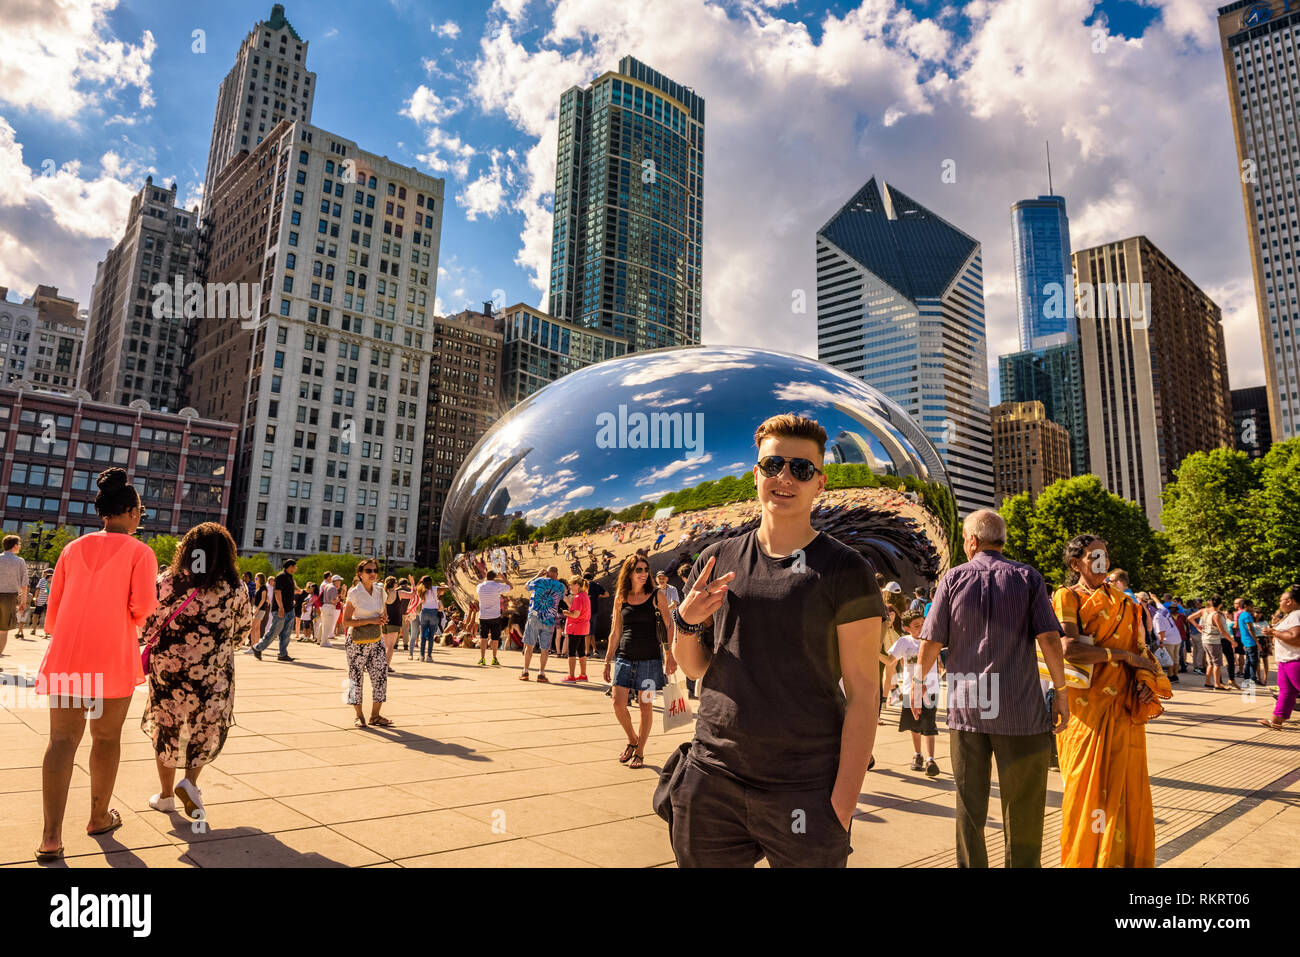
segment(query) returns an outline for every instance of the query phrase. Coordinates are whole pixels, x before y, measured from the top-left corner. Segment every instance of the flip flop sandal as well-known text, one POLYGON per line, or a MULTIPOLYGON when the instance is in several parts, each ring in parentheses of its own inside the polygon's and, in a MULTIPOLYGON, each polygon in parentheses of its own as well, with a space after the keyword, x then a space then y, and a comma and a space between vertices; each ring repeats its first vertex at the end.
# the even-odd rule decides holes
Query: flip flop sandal
POLYGON ((630 769, 640 769, 644 768, 644 756, 640 754, 634 754, 628 766, 630 769))
POLYGON ((64 848, 61 844, 58 849, 53 851, 43 851, 39 849, 35 851, 35 861, 42 863, 48 863, 58 861, 62 859, 64 854, 64 848))
POLYGON ((359 729, 363 729, 367 727, 367 724, 364 718, 359 717, 354 720, 354 727, 359 729))
POLYGON ((1275 724, 1264 719, 1258 719, 1257 722, 1260 725, 1273 730, 1280 730, 1285 726, 1280 724, 1275 724))
POLYGON ((380 727, 391 727, 394 723, 389 719, 382 716, 372 717, 369 723, 373 726, 380 727))
POLYGON ((619 762, 625 764, 629 762, 635 754, 636 748, 635 743, 629 743, 622 753, 619 758, 619 762))
POLYGON ((107 827, 86 832, 88 836, 101 836, 112 832, 123 826, 123 820, 119 812, 115 809, 110 809, 109 815, 111 823, 107 827))

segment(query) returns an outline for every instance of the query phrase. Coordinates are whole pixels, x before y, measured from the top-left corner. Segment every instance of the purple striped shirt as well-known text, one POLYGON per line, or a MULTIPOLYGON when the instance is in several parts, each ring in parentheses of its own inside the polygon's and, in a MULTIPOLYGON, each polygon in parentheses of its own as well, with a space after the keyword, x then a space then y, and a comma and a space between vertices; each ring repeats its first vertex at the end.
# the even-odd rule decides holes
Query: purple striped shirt
POLYGON ((1031 735, 1052 730, 1039 679, 1036 652, 1036 635, 1049 632, 1061 633, 1042 575, 1032 567, 1009 560, 997 551, 980 551, 973 559, 950 570, 940 581, 920 637, 948 647, 946 663, 947 720, 949 729, 1003 735, 1031 735))

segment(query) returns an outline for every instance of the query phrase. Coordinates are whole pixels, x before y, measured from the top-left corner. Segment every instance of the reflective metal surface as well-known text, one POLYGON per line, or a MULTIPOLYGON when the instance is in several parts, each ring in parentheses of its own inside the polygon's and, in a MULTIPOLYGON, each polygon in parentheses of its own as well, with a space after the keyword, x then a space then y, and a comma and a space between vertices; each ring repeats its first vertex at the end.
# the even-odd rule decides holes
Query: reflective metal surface
MULTIPOLYGON (((504 534, 516 519, 546 530, 548 541, 568 537, 581 526, 600 554, 606 546, 617 554, 608 573, 595 575, 610 590, 620 561, 638 547, 650 548, 660 529, 667 529, 662 545, 650 555, 655 571, 695 554, 711 542, 758 527, 758 502, 753 498, 754 432, 771 415, 793 412, 815 418, 828 432, 826 463, 859 467, 828 471, 828 486, 813 512, 812 524, 864 553, 884 576, 907 589, 933 582, 948 568, 957 530, 956 509, 942 461, 922 431, 899 406, 862 381, 810 358, 749 348, 696 346, 639 353, 606 361, 569 374, 518 405, 478 442, 455 478, 444 511, 441 531, 444 558, 474 547, 487 536, 504 534), (613 527, 621 520, 650 520, 669 493, 677 493, 673 517, 632 540, 614 544, 613 527), (835 488, 837 481, 856 481, 860 487, 835 488), (735 501, 747 488, 749 500, 735 501)), ((459 603, 466 606, 478 577, 468 562, 460 562, 448 580, 459 603)), ((546 558, 567 571, 568 562, 546 547, 525 568, 546 558)))

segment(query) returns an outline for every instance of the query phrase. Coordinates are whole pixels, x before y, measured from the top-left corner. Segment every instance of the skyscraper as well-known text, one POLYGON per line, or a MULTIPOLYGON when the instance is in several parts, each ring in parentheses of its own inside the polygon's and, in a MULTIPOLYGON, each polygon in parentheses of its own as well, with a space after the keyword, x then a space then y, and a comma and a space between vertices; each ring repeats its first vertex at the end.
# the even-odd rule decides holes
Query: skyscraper
POLYGON ((1259 386, 1232 390, 1231 395, 1234 425, 1234 447, 1239 451, 1245 452, 1252 458, 1261 458, 1267 454, 1273 443, 1268 412, 1268 397, 1266 387, 1259 386))
POLYGON ((1253 269, 1272 436, 1281 441, 1300 435, 1300 309, 1293 270, 1300 255, 1300 222, 1295 211, 1295 194, 1300 185, 1300 149, 1296 137, 1297 104, 1300 100, 1300 82, 1295 68, 1300 45, 1300 4, 1292 0, 1241 0, 1219 8, 1218 23, 1227 79, 1253 269))
POLYGON ((1088 421, 1090 469, 1109 490, 1140 505, 1153 525, 1160 528, 1161 492, 1188 453, 1232 445, 1232 414, 1224 336, 1219 307, 1143 235, 1074 252, 1073 258, 1079 296, 1077 310, 1088 421))
POLYGON ((167 300, 166 309, 153 293, 157 284, 183 288, 200 277, 198 208, 188 211, 176 205, 177 184, 164 188, 153 185, 152 175, 131 202, 124 236, 97 266, 89 307, 80 384, 97 401, 126 405, 135 400, 146 400, 154 410, 175 412, 188 404, 187 353, 194 333, 195 315, 187 315, 182 302, 167 300))
POLYGON ((220 85, 207 164, 204 191, 204 218, 218 178, 226 164, 241 150, 252 150, 280 120, 310 122, 316 82, 315 74, 305 69, 308 43, 301 38, 286 18, 283 5, 274 3, 270 18, 257 24, 242 43, 234 65, 220 85))
POLYGON ((433 317, 444 182, 358 148, 356 143, 306 123, 281 121, 252 152, 238 153, 220 174, 210 203, 210 283, 248 283, 255 290, 256 314, 251 320, 206 317, 200 324, 193 375, 200 414, 241 424, 231 530, 240 548, 268 551, 276 558, 309 550, 411 558, 415 553, 429 367, 434 349, 433 317))
POLYGON ((617 70, 597 77, 589 88, 572 87, 562 95, 560 106, 549 310, 555 317, 626 340, 629 352, 701 342, 701 254, 703 207, 704 100, 694 92, 626 55, 617 70))
MULTIPOLYGON (((1087 422, 1084 398, 1080 346, 1076 335, 1067 341, 1041 349, 1024 351, 998 357, 1001 402, 1041 402, 1048 418, 1066 430, 1072 468, 1075 475, 1087 474, 1089 467, 1087 422)), ((1067 292, 1073 312, 1074 289, 1072 280, 1067 292)))
POLYGON ((556 318, 523 303, 519 303, 501 310, 504 327, 504 348, 502 368, 503 397, 506 408, 512 407, 537 391, 567 374, 594 363, 625 354, 628 346, 624 340, 556 318))
POLYGON ((901 404, 939 449, 950 476, 958 508, 963 514, 993 504, 994 488, 988 397, 981 244, 896 189, 872 177, 817 233, 818 359, 861 378, 901 404))
POLYGON ((1075 331, 1068 217, 1063 196, 1047 195, 1031 200, 1021 200, 1011 206, 1013 257, 1016 277, 1018 318, 1021 350, 1038 350, 1074 339, 1075 331))
POLYGON ((1065 430, 1048 418, 1041 402, 1004 402, 991 410, 996 500, 999 507, 1007 497, 1026 492, 1035 499, 1044 488, 1056 481, 1070 476, 1070 453, 1065 430))

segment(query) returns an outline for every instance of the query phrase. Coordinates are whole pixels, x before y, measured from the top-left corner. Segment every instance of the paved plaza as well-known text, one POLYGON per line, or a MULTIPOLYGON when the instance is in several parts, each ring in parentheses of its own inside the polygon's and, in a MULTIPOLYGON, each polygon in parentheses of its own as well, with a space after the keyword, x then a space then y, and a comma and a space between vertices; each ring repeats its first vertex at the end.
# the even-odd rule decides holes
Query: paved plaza
MULTIPOLYGON (((673 866, 666 825, 650 810, 659 765, 691 732, 662 733, 659 709, 644 769, 632 771, 615 760, 625 742, 600 682, 579 686, 518 681, 520 653, 502 653, 502 668, 481 668, 473 651, 438 647, 431 665, 397 654, 385 710, 395 728, 358 730, 344 698, 344 652, 295 641, 294 664, 237 656, 236 725, 221 756, 199 779, 209 814, 205 833, 181 813, 155 813, 146 800, 159 789, 150 745, 138 728, 145 697, 138 693, 126 724, 114 801, 126 824, 109 837, 86 838, 89 735, 78 752, 64 833, 67 867, 381 866, 498 867, 673 866)), ((1148 741, 1160 866, 1293 866, 1300 821, 1300 733, 1266 730, 1254 723, 1272 704, 1267 691, 1253 703, 1236 694, 1201 690, 1197 676, 1183 676, 1168 714, 1150 725, 1148 741)), ((851 867, 954 866, 953 785, 945 735, 938 739, 939 778, 910 771, 911 738, 896 731, 898 711, 887 709, 878 733, 875 770, 868 774, 854 823, 851 867)), ((0 713, 0 865, 32 866, 42 818, 39 776, 49 718, 7 687, 0 713)), ((33 673, 47 641, 11 639, 2 663, 11 681, 22 667, 33 673)), ((1058 861, 1060 776, 1051 772, 1043 863, 1058 861)), ((996 792, 990 808, 990 857, 1000 862, 1001 848, 996 792)))

